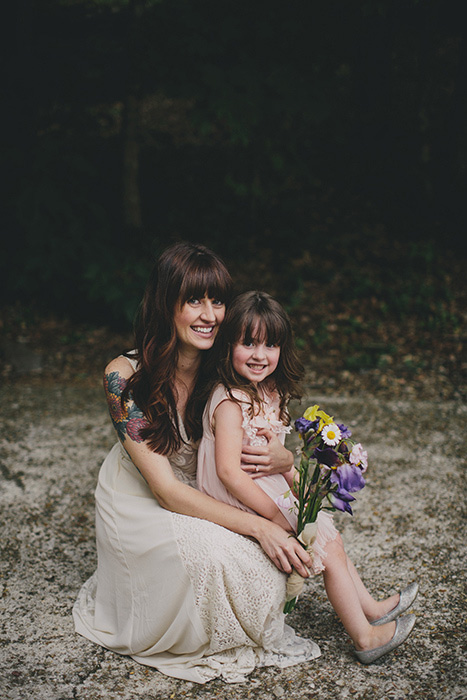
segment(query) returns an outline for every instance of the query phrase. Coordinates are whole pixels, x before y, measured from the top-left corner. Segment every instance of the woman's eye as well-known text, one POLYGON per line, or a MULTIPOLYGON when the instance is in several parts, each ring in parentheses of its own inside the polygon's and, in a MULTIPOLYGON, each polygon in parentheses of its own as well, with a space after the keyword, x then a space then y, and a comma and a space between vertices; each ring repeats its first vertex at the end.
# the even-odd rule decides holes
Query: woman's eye
POLYGON ((219 307, 224 306, 224 302, 220 300, 216 299, 213 299, 212 302, 213 306, 219 307))
POLYGON ((191 298, 187 300, 187 303, 191 305, 198 305, 200 303, 199 299, 195 298, 191 298))

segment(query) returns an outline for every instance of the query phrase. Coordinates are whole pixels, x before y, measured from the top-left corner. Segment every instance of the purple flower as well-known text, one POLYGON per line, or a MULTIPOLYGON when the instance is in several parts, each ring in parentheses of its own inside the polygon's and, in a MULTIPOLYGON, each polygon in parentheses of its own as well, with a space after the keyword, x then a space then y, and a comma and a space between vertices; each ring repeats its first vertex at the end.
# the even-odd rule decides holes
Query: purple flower
POLYGON ((295 430, 299 432, 302 435, 306 434, 310 429, 312 425, 312 422, 302 417, 298 419, 296 419, 294 424, 295 426, 295 430))
POLYGON ((317 463, 330 467, 335 467, 339 462, 339 457, 337 453, 331 448, 323 448, 325 449, 316 448, 311 456, 319 462, 317 463))
POLYGON ((337 491, 339 492, 330 492, 328 495, 328 499, 332 506, 338 510, 343 512, 347 512, 351 515, 353 514, 351 506, 350 507, 349 502, 356 499, 348 493, 337 491))
POLYGON ((350 438, 352 434, 351 430, 348 427, 343 424, 337 424, 340 430, 342 439, 350 438))
POLYGON ((339 444, 338 448, 338 452, 342 454, 347 458, 350 451, 348 444, 344 440, 339 444))
POLYGON ((330 479, 332 483, 337 483, 338 487, 337 491, 340 493, 344 491, 350 493, 360 491, 365 485, 365 481, 362 475, 361 469, 355 465, 346 463, 344 463, 332 472, 330 479))

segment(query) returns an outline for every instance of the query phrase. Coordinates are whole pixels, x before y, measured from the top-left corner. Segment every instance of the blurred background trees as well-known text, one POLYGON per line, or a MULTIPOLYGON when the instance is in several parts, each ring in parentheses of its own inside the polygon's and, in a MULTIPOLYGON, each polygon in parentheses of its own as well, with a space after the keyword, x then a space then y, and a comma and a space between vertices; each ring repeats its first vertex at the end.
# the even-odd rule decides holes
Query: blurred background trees
POLYGON ((32 304, 78 320, 129 326, 154 257, 173 240, 194 240, 211 246, 225 258, 241 286, 260 286, 277 295, 292 312, 309 300, 315 285, 336 289, 347 300, 373 299, 381 312, 431 314, 432 324, 451 322, 448 279, 465 252, 464 208, 467 158, 466 52, 459 3, 430 0, 288 0, 16 0, 7 24, 2 142, 4 206, 1 221, 3 244, 1 275, 4 302, 32 304))

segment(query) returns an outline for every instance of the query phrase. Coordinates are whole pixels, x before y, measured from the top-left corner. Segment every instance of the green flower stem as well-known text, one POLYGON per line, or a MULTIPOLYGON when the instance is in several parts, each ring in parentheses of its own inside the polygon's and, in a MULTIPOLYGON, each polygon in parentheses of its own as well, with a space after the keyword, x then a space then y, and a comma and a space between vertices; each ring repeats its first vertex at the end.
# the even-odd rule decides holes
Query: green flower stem
POLYGON ((292 600, 286 602, 283 609, 284 614, 287 614, 293 610, 296 604, 297 598, 293 598, 292 600))

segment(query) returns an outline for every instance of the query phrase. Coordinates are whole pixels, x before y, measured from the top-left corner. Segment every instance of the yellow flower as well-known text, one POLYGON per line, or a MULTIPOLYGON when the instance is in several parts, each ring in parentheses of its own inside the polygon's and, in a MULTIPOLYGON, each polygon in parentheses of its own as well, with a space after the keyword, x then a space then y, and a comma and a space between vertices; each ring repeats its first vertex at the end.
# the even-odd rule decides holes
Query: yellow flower
POLYGON ((314 405, 307 408, 303 416, 307 420, 314 421, 318 419, 320 420, 319 427, 320 432, 324 426, 333 423, 334 419, 320 409, 318 405, 314 405))

